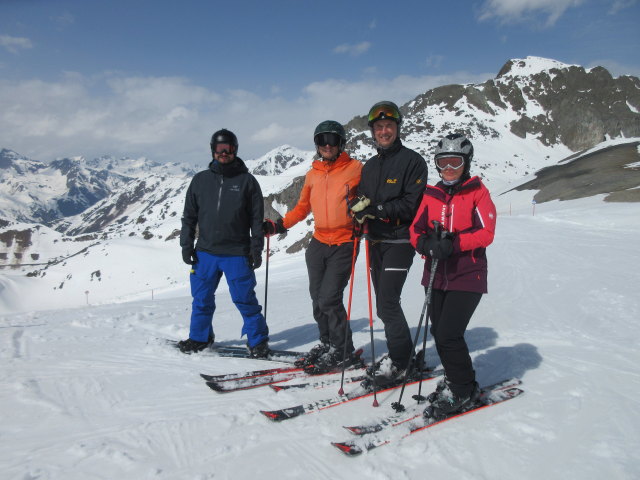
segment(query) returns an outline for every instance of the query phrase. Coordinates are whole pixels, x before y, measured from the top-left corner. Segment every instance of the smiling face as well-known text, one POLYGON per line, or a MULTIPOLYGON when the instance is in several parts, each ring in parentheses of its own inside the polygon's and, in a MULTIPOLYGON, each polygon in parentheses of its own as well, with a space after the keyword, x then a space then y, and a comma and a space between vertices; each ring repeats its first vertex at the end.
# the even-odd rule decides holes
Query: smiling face
POLYGON ((382 148, 389 148, 395 141, 398 135, 398 124, 393 120, 386 119, 376 120, 372 127, 374 138, 378 145, 382 148))

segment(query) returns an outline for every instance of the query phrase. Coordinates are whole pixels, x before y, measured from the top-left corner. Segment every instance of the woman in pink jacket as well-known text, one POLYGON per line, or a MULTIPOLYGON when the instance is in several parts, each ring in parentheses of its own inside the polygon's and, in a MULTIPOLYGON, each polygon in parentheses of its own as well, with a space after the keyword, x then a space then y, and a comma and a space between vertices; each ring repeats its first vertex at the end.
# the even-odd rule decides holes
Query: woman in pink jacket
POLYGON ((425 411, 425 415, 438 417, 448 413, 458 411, 473 403, 480 394, 464 333, 483 293, 487 293, 487 267, 486 248, 494 240, 496 209, 487 189, 478 176, 471 177, 469 172, 473 154, 473 146, 467 138, 460 134, 450 134, 440 140, 436 148, 435 164, 442 180, 435 186, 427 186, 419 209, 410 229, 411 241, 417 252, 426 258, 422 284, 427 288, 431 274, 434 278, 430 307, 431 331, 445 371, 445 379, 438 384, 435 392, 429 396, 430 405, 425 411), (435 272, 431 270, 434 258, 438 260, 435 272), (436 225, 442 229, 438 232, 436 225))

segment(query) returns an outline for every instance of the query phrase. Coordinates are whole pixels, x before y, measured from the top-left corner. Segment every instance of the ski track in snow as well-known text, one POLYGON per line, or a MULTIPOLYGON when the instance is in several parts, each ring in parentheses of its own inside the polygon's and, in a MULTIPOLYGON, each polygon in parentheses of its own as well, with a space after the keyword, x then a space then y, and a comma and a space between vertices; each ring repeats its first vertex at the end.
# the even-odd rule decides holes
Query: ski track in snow
MULTIPOLYGON (((640 354, 637 346, 640 312, 637 288, 640 263, 637 248, 640 220, 637 206, 604 204, 593 200, 540 205, 535 217, 523 214, 499 218, 495 244, 489 248, 489 294, 483 298, 466 334, 479 381, 484 385, 509 377, 522 377, 525 395, 507 403, 448 422, 350 460, 328 444, 352 437, 340 426, 361 423, 389 414, 398 394, 379 394, 380 408, 372 408, 372 397, 279 423, 267 421, 258 411, 285 407, 334 396, 338 386, 318 390, 274 392, 267 388, 224 394, 212 392, 197 374, 216 374, 270 367, 266 362, 201 355, 184 356, 156 339, 187 337, 190 302, 183 289, 155 300, 13 314, 0 317, 0 354, 3 366, 0 376, 0 477, 10 479, 191 479, 318 478, 416 479, 425 477, 467 479, 551 478, 574 479, 633 479, 640 473, 640 354)), ((268 314, 273 348, 306 350, 316 343, 316 328, 311 319, 304 260, 300 254, 285 262, 271 264, 268 314)), ((355 344, 364 346, 367 361, 371 356, 363 258, 359 255, 352 316, 355 344)), ((241 345, 241 321, 224 288, 220 289, 214 326, 219 343, 241 345)), ((425 296, 420 283, 423 261, 416 257, 402 298, 405 312, 414 333, 425 296)), ((381 321, 374 318, 376 355, 386 352, 381 321)), ((434 366, 440 364, 429 336, 427 361, 434 366)), ((402 404, 411 405, 417 385, 406 389, 402 404)), ((264 269, 259 272, 258 296, 263 299, 264 269)), ((424 381, 421 392, 430 393, 436 383, 424 381)))

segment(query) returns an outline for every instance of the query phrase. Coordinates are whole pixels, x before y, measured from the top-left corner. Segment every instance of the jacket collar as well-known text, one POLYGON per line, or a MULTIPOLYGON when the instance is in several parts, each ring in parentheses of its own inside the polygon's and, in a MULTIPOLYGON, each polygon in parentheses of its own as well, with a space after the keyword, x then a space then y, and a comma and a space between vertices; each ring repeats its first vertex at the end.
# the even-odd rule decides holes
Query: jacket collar
POLYGON ((218 162, 214 160, 210 162, 209 169, 214 173, 229 177, 248 172, 248 169, 243 161, 237 156, 232 162, 224 164, 218 162))

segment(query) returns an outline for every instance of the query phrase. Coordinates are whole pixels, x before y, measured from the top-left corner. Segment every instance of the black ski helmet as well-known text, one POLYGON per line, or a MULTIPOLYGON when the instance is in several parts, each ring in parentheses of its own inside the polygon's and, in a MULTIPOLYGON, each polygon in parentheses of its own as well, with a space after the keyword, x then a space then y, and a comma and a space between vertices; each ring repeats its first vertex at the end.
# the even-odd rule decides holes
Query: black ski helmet
POLYGON ((346 135, 344 127, 340 123, 336 121, 330 120, 325 120, 319 124, 315 129, 314 134, 314 143, 315 145, 315 140, 318 135, 324 133, 334 133, 340 137, 339 152, 343 151, 346 143, 346 135))
POLYGON ((474 155, 474 149, 472 143, 465 135, 458 133, 451 133, 439 140, 434 153, 434 161, 436 164, 436 169, 440 171, 436 162, 439 157, 450 155, 461 156, 464 160, 465 165, 464 167, 463 176, 469 175, 470 165, 474 155))
POLYGON ((368 126, 372 127, 377 120, 384 119, 394 120, 399 127, 402 121, 402 116, 398 107, 396 104, 390 101, 382 101, 373 105, 370 109, 368 115, 368 126))
POLYGON ((229 144, 235 147, 235 152, 232 153, 237 154, 238 148, 238 140, 235 134, 228 130, 223 128, 223 129, 217 131, 212 135, 210 143, 211 148, 212 156, 214 156, 216 145, 221 143, 224 144, 229 144))

